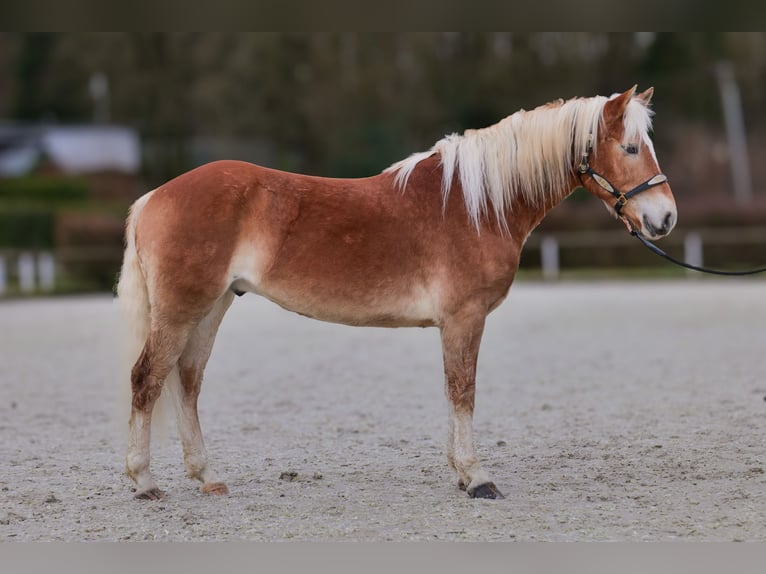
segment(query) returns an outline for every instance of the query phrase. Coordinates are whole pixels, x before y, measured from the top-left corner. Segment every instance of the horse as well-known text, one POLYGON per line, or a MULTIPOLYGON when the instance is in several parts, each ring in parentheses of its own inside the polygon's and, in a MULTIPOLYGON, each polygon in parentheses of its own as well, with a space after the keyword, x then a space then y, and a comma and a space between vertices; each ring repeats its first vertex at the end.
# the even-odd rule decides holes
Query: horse
POLYGON ((356 179, 333 179, 290 173, 238 161, 216 161, 188 171, 140 197, 132 205, 126 221, 124 258, 116 291, 136 346, 130 376, 132 396, 125 472, 134 482, 136 499, 161 499, 164 495, 150 474, 151 415, 162 391, 173 400, 187 475, 202 482, 203 494, 228 494, 208 459, 197 413, 197 398, 219 325, 235 297, 249 292, 265 297, 288 310, 316 319, 355 326, 436 327, 440 330, 446 395, 449 409, 446 456, 460 487, 469 497, 494 499, 504 497, 476 456, 473 434, 476 364, 486 317, 505 300, 517 271, 524 242, 547 213, 580 186, 585 188, 631 231, 651 240, 668 234, 676 223, 676 205, 666 177, 660 173, 651 137, 653 87, 639 94, 635 87, 618 94, 557 100, 528 111, 521 110, 488 127, 445 136, 428 151, 416 153, 373 176, 356 179))

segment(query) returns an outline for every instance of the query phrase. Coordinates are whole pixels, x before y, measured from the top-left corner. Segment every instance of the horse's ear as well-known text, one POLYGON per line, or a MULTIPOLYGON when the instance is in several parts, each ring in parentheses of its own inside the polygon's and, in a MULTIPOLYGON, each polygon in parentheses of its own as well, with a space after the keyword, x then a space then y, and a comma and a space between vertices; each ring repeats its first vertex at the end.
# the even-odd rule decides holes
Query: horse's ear
POLYGON ((636 91, 637 85, 634 85, 632 88, 608 100, 604 106, 603 113, 603 119, 608 127, 617 127, 618 125, 622 125, 623 117, 628 104, 636 91))
POLYGON ((646 90, 636 97, 644 104, 642 105, 648 106, 652 98, 655 88, 651 87, 646 90))

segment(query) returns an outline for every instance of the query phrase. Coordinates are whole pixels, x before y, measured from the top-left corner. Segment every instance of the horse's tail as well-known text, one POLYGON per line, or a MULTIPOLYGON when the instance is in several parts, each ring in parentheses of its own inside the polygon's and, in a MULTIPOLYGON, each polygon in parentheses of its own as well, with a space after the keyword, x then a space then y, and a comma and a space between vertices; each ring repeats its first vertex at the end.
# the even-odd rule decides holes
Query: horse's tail
POLYGON ((148 337, 150 325, 150 309, 147 284, 138 253, 136 243, 136 225, 141 212, 151 194, 146 194, 140 198, 132 205, 127 219, 125 233, 125 250, 117 288, 117 295, 123 318, 125 329, 125 355, 131 366, 135 363, 148 337))
MULTIPOLYGON (((122 314, 124 328, 123 341, 123 373, 127 374, 126 384, 121 385, 126 392, 131 393, 130 378, 131 370, 141 353, 147 341, 151 325, 151 309, 146 275, 136 246, 136 227, 142 211, 153 193, 149 192, 137 200, 131 207, 126 223, 124 256, 117 286, 117 295, 122 314)), ((164 400, 157 400, 154 412, 160 411, 161 419, 167 419, 167 407, 164 400)), ((164 384, 172 386, 178 377, 175 368, 164 384)), ((120 404, 131 405, 131 399, 125 398, 120 404)))

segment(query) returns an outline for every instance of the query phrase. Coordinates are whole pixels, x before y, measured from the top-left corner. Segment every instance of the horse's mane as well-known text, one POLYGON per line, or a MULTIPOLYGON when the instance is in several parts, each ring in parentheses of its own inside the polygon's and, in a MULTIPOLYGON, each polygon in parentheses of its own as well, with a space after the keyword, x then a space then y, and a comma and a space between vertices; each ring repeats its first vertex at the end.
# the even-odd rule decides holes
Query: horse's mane
MULTIPOLYGON (((463 135, 451 134, 438 141, 429 151, 417 153, 388 167, 384 172, 395 173, 395 184, 405 190, 410 175, 419 162, 435 154, 440 154, 440 163, 443 169, 442 192, 445 204, 452 185, 454 173, 458 172, 467 210, 474 225, 479 228, 481 216, 492 214, 505 227, 505 213, 510 210, 513 200, 520 196, 531 205, 536 206, 557 199, 553 196, 561 191, 572 174, 577 162, 587 148, 590 134, 593 134, 592 145, 596 145, 598 129, 603 126, 602 111, 608 98, 601 96, 588 98, 574 98, 566 101, 560 100, 539 107, 530 111, 521 110, 493 125, 482 129, 465 131, 463 135)), ((643 141, 651 127, 651 110, 637 99, 632 97, 624 116, 625 142, 643 141)))

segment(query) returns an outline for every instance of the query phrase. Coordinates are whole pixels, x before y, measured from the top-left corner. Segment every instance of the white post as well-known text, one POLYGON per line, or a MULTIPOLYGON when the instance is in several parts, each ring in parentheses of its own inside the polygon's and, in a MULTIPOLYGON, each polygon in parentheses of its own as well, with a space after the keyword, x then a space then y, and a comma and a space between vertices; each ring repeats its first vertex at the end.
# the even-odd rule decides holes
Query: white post
POLYGON ((110 114, 109 85, 108 77, 102 72, 97 72, 91 75, 89 82, 89 91, 94 103, 94 123, 108 123, 110 114))
POLYGON ((542 238, 540 247, 541 251, 541 261, 543 279, 550 280, 558 278, 559 274, 559 247, 556 238, 552 236, 546 236, 542 238))
POLYGON ((20 290, 24 293, 29 293, 34 291, 35 287, 35 263, 33 254, 28 253, 19 254, 18 261, 18 277, 20 290))
POLYGON ((0 297, 6 293, 7 285, 7 279, 5 258, 0 254, 0 297))
POLYGON ((37 263, 37 270, 40 286, 43 291, 52 291, 55 286, 55 262, 52 254, 48 252, 43 252, 38 254, 37 263))
POLYGON ((735 79, 732 64, 726 60, 717 64, 715 69, 720 90, 728 141, 729 155, 735 199, 739 203, 748 203, 752 198, 752 190, 744 122, 739 88, 735 79))
MULTIPOLYGON (((700 267, 703 265, 703 243, 700 234, 695 232, 688 232, 684 238, 684 258, 685 262, 695 266, 700 267)), ((687 275, 698 277, 698 274, 691 270, 687 270, 687 275)))

